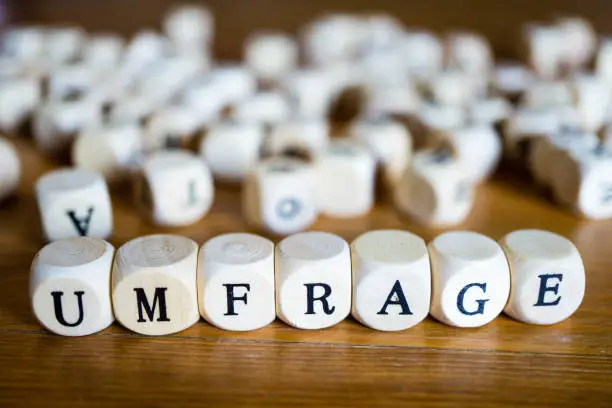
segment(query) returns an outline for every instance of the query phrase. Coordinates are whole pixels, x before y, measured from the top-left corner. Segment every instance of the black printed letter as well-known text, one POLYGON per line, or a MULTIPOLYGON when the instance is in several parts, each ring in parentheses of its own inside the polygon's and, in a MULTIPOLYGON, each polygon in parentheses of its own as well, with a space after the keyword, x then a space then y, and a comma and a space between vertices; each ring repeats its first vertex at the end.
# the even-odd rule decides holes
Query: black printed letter
POLYGON ((234 302, 238 300, 243 301, 247 305, 247 294, 250 290, 250 284, 241 283, 243 284, 222 284, 226 287, 227 297, 227 313, 223 314, 226 316, 234 316, 239 314, 235 312, 234 302), (237 297, 234 294, 234 288, 241 287, 247 289, 243 296, 237 297))
POLYGON ((309 283, 304 285, 307 289, 307 310, 305 314, 315 314, 314 309, 314 302, 319 300, 322 304, 323 310, 325 314, 330 315, 335 311, 335 306, 329 307, 327 299, 331 294, 332 291, 330 286, 328 284, 320 283, 309 283), (324 291, 323 295, 315 298, 314 293, 314 288, 317 286, 322 287, 324 291))
POLYGON ((540 280, 540 285, 537 302, 533 306, 554 306, 558 305, 561 299, 561 296, 557 296, 557 298, 550 302, 545 302, 544 298, 547 292, 553 292, 555 295, 558 294, 559 286, 559 282, 555 285, 551 286, 547 286, 547 281, 550 279, 557 279, 561 283, 563 276, 562 274, 545 274, 541 275, 537 275, 540 280))
POLYGON ((402 310, 398 315, 411 315, 412 313, 409 308, 405 295, 400 284, 399 280, 396 281, 383 306, 377 314, 380 315, 388 315, 386 310, 389 305, 400 305, 402 310))
POLYGON ((145 292, 143 288, 134 288, 137 300, 139 317, 137 322, 147 322, 143 317, 143 307, 150 321, 153 321, 156 307, 159 299, 159 315, 158 322, 164 321, 166 322, 170 321, 167 315, 165 292, 168 288, 155 288, 153 303, 152 308, 147 299, 145 292))
POLYGON ((91 219, 94 209, 93 207, 89 207, 87 211, 87 216, 82 219, 77 218, 75 210, 70 210, 66 212, 67 215, 71 220, 78 232, 81 237, 87 235, 91 219))
POLYGON ((61 325, 68 327, 74 327, 78 326, 82 323, 84 316, 82 297, 85 291, 75 291, 74 293, 77 297, 77 301, 79 312, 78 318, 75 323, 70 323, 66 322, 63 312, 62 303, 61 299, 64 293, 60 291, 51 292, 54 302, 54 309, 56 318, 61 325))

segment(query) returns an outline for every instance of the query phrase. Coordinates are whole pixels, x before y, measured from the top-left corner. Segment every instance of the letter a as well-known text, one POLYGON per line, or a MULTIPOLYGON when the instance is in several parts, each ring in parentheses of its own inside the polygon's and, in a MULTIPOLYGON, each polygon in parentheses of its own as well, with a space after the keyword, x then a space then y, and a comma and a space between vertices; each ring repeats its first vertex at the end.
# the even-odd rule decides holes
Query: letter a
POLYGON ((90 223, 94 209, 93 207, 89 207, 87 211, 87 216, 81 219, 77 218, 75 210, 70 210, 66 212, 67 215, 70 219, 77 230, 80 236, 84 236, 87 235, 90 223))

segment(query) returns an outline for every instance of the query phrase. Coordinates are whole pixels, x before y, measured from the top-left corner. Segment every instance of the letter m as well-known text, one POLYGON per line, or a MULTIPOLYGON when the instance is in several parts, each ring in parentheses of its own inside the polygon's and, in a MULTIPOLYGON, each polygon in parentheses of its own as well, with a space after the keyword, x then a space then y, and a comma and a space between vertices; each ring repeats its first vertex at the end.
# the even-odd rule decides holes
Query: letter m
POLYGON ((155 288, 152 306, 149 302, 143 288, 134 288, 138 307, 138 313, 139 317, 137 322, 146 322, 143 316, 143 308, 149 321, 154 321, 156 309, 159 303, 159 316, 157 320, 159 322, 167 322, 171 320, 167 316, 166 297, 165 295, 167 288, 155 288))

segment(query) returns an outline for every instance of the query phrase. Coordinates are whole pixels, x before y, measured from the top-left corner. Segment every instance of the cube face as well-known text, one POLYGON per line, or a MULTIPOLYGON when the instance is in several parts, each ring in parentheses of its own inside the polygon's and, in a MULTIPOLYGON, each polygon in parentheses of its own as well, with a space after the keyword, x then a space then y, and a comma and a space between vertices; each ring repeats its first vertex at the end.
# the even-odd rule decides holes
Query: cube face
POLYGON ((284 35, 280 33, 272 34, 257 34, 247 39, 244 48, 244 56, 246 64, 263 79, 268 80, 273 80, 279 78, 294 69, 297 63, 298 51, 298 47, 296 41, 288 35, 284 35))
POLYGON ((263 127, 258 124, 247 124, 221 123, 211 129, 202 142, 200 149, 200 153, 206 161, 215 177, 221 179, 232 181, 239 181, 244 180, 257 164, 264 141, 265 135, 263 127))
POLYGON ((534 79, 533 75, 529 69, 524 65, 511 63, 496 64, 494 75, 493 73, 493 82, 496 88, 503 93, 509 95, 515 95, 520 93, 529 88, 534 79))
POLYGON ((293 100, 297 102, 297 111, 300 116, 305 117, 321 118, 325 116, 331 104, 332 96, 332 82, 329 74, 318 70, 297 70, 287 76, 284 82, 284 88, 293 100))
POLYGON ((101 121, 100 107, 99 103, 91 98, 78 98, 75 100, 67 100, 48 101, 39 109, 34 117, 33 126, 33 134, 37 147, 46 152, 52 154, 58 154, 65 150, 72 140, 74 135, 85 127, 97 125, 101 121))
MULTIPOLYGON (((172 277, 172 267, 161 269, 159 273, 151 272, 140 272, 127 277, 113 287, 113 305, 117 320, 125 327, 137 333, 149 335, 160 335, 169 334, 184 330, 196 323, 199 319, 197 308, 197 299, 194 295, 195 283, 193 288, 188 287, 180 280, 172 277)), ((113 267, 117 269, 117 264, 113 267)))
POLYGON ((141 131, 135 120, 127 123, 107 126, 93 130, 87 130, 80 133, 72 147, 72 162, 76 167, 99 172, 109 181, 124 179, 141 159, 142 152, 141 131))
MULTIPOLYGON (((453 278, 445 282, 434 278, 432 301, 432 314, 436 319, 452 326, 461 327, 477 327, 487 324, 497 317, 503 309, 508 298, 510 282, 506 273, 500 280, 492 276, 489 269, 468 268, 456 271, 453 278)), ((432 260, 432 269, 434 276, 438 264, 432 260)))
POLYGON ((399 181, 409 162, 412 155, 412 139, 406 128, 397 122, 372 119, 356 123, 350 130, 350 135, 357 141, 365 144, 382 167, 385 180, 389 186, 393 186, 399 181))
POLYGON ((276 274, 276 292, 277 314, 280 319, 292 326, 304 329, 319 329, 329 327, 340 322, 349 314, 351 306, 351 277, 350 252, 347 243, 336 235, 317 232, 293 234, 279 243, 276 250, 275 268, 276 274))
POLYGON ((0 86, 0 129, 9 132, 14 132, 33 112, 40 102, 41 96, 41 91, 38 82, 32 78, 24 78, 12 77, 11 81, 0 86))
POLYGON ((472 208, 474 200, 474 182, 469 179, 465 168, 446 152, 442 151, 427 150, 416 154, 412 163, 398 184, 395 191, 395 202, 402 211, 424 225, 434 225, 441 226, 458 224, 466 218, 472 208))
POLYGON ((337 217, 344 218, 361 216, 370 211, 374 200, 375 160, 366 149, 354 143, 337 142, 330 145, 327 152, 316 162, 316 183, 317 205, 321 212, 331 217, 337 217))
POLYGON ((362 279, 353 290, 353 299, 352 314, 363 324, 374 329, 384 331, 395 331, 407 329, 421 322, 429 314, 431 280, 429 276, 423 277, 420 271, 399 269, 382 268, 369 271, 370 275, 362 279))
POLYGON ((342 274, 338 274, 336 269, 341 266, 332 264, 328 266, 322 266, 318 268, 305 266, 297 271, 293 271, 291 276, 285 279, 277 290, 277 309, 278 317, 289 325, 302 329, 320 329, 330 327, 342 321, 350 313, 351 296, 350 269, 343 267, 342 274))
POLYGON ((233 112, 233 118, 241 122, 275 124, 287 120, 290 114, 290 109, 288 101, 283 94, 276 92, 261 92, 254 95, 250 98, 240 102, 235 108, 233 112))
POLYGON ((48 241, 73 237, 86 236, 105 238, 111 234, 113 221, 110 199, 106 184, 99 174, 83 170, 58 170, 49 173, 40 178, 36 185, 36 191, 39 209, 41 215, 43 230, 48 241))
POLYGON ((240 234, 225 234, 212 239, 202 246, 198 262, 198 299, 200 314, 212 324, 226 330, 244 331, 257 329, 265 326, 275 319, 274 253, 274 243, 257 235, 238 233, 240 234))
POLYGON ((429 312, 431 287, 431 275, 427 247, 422 239, 408 232, 389 230, 380 230, 363 234, 351 243, 351 251, 353 282, 352 315, 365 325, 376 330, 389 331, 402 330, 413 326, 423 320, 429 312))
POLYGON ((298 119, 279 123, 275 126, 266 142, 266 149, 269 154, 276 155, 286 155, 294 153, 298 153, 307 156, 307 158, 312 159, 316 157, 324 151, 329 142, 329 135, 330 131, 329 126, 325 121, 317 119, 312 120, 304 119, 306 120, 298 119))
POLYGON ((492 64, 492 53, 487 39, 475 33, 463 32, 456 32, 451 34, 447 40, 447 44, 450 57, 451 65, 463 70, 473 75, 486 74, 492 64))
POLYGON ((551 263, 531 270, 521 277, 521 282, 514 282, 514 274, 513 272, 512 298, 503 312, 518 320, 529 323, 546 325, 556 323, 566 319, 574 313, 580 305, 584 296, 585 284, 584 274, 579 273, 579 269, 568 269, 561 264, 551 263))
POLYGON ((510 298, 504 312, 515 319, 528 323, 545 325, 557 323, 571 316, 579 307, 584 296, 585 284, 585 273, 583 264, 579 254, 574 245, 568 240, 551 232, 536 230, 519 230, 506 235, 500 242, 509 261, 512 285, 510 298))
POLYGON ((500 314, 506 304, 510 290, 510 274, 507 260, 501 247, 493 240, 477 233, 461 231, 454 231, 441 234, 428 245, 430 254, 432 275, 432 299, 430 312, 433 317, 442 322, 457 327, 477 327, 488 323, 500 314))
POLYGON ((214 18, 210 11, 204 6, 190 5, 182 5, 170 11, 166 16, 163 23, 164 31, 173 42, 177 44, 198 44, 205 47, 212 40, 214 25, 214 18))
POLYGON ((245 212, 252 223, 276 234, 288 234, 300 231, 310 226, 316 219, 317 211, 313 189, 313 175, 311 167, 295 160, 281 159, 270 159, 260 164, 248 181, 244 191, 244 198, 245 212))
POLYGON ((44 327, 54 333, 66 336, 82 336, 92 334, 104 329, 114 321, 110 296, 110 272, 114 253, 114 249, 110 244, 98 239, 85 237, 56 241, 43 248, 37 255, 32 266, 30 278, 30 296, 35 316, 44 327))
POLYGON ((216 274, 206 281, 204 289, 200 292, 203 299, 200 303, 200 313, 205 319, 214 325, 225 330, 244 331, 259 329, 271 323, 276 318, 275 301, 275 294, 273 276, 273 257, 272 262, 272 279, 260 273, 256 273, 239 267, 219 269, 216 274))
POLYGON ((605 219, 612 218, 612 156, 605 161, 596 161, 583 170, 583 177, 576 206, 583 215, 591 219, 605 219))
POLYGON ((196 283, 197 253, 197 245, 192 240, 182 237, 170 235, 153 235, 139 238, 128 242, 119 249, 113 266, 112 279, 112 297, 116 318, 125 327, 140 334, 159 335, 174 333, 188 328, 199 320, 196 283))
POLYGON ((499 136, 493 127, 489 125, 467 127, 460 130, 447 132, 443 136, 447 142, 451 145, 454 153, 459 164, 463 167, 464 177, 468 182, 479 183, 485 181, 492 173, 497 166, 501 157, 502 149, 501 141, 499 136))
POLYGON ((146 182, 147 187, 142 186, 145 192, 150 190, 152 207, 152 217, 154 222, 159 225, 174 226, 188 225, 202 218, 208 212, 213 200, 213 183, 211 174, 203 162, 191 154, 181 151, 165 151, 154 154, 143 165, 143 177, 142 182, 146 182))

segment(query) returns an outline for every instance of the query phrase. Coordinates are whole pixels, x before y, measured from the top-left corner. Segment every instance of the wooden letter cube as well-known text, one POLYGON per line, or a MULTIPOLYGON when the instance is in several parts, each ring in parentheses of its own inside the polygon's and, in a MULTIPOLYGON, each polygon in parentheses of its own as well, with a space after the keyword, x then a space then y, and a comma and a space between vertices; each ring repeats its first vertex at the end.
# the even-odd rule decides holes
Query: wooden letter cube
POLYGON ((287 98, 282 94, 278 92, 260 92, 238 103, 234 108, 232 114, 232 118, 240 122, 252 123, 275 124, 287 120, 290 115, 290 107, 287 98))
POLYGON ((91 37, 87 43, 83 54, 83 59, 85 63, 90 65, 95 70, 103 74, 115 68, 119 65, 122 54, 125 44, 121 36, 113 34, 100 34, 91 37))
POLYGON ((30 274, 30 298, 35 316, 42 325, 53 333, 66 336, 83 336, 98 332, 109 326, 114 320, 110 294, 110 280, 113 257, 115 251, 113 246, 100 239, 88 237, 76 237, 52 242, 40 250, 34 259, 30 274))
POLYGON ((246 41, 244 47, 244 58, 246 65, 252 69, 256 75, 264 80, 276 80, 281 78, 293 70, 297 64, 298 54, 298 46, 294 38, 281 33, 271 32, 266 33, 261 33, 250 36, 246 41))
POLYGON ((516 319, 527 323, 548 325, 559 322, 567 318, 577 310, 583 299, 585 288, 585 270, 579 253, 573 243, 567 239, 551 232, 538 230, 519 230, 511 233, 502 238, 500 242, 505 252, 510 266, 511 278, 511 292, 509 300, 504 310, 506 314, 516 319))
POLYGON ((243 123, 223 122, 212 127, 203 139, 200 145, 200 152, 216 178, 231 181, 242 181, 253 169, 259 160, 265 139, 265 133, 262 125, 254 123, 243 123))
POLYGON ((287 237, 279 243, 276 249, 275 269, 276 273, 276 304, 277 316, 289 325, 303 329, 320 329, 336 325, 349 314, 351 306, 351 263, 349 245, 341 238, 332 234, 320 232, 304 232, 287 237))
POLYGON ((408 232, 396 230, 379 230, 369 232, 360 236, 351 243, 351 249, 353 284, 352 315, 363 324, 376 330, 389 331, 403 330, 416 325, 428 315, 430 307, 431 281, 431 273, 427 248, 423 239, 408 232))
POLYGON ((531 67, 538 76, 549 79, 555 78, 560 72, 563 60, 563 55, 564 49, 562 32, 556 26, 548 25, 528 25, 525 29, 525 34, 527 57, 531 67))
POLYGON ((193 146, 196 136, 201 130, 202 123, 200 114, 197 109, 188 105, 179 104, 167 106, 153 113, 147 122, 143 137, 143 142, 145 151, 150 152, 164 149, 189 148, 193 146))
POLYGON ((581 146, 571 146, 554 155, 554 160, 551 184, 555 198, 560 203, 568 206, 583 217, 591 219, 607 219, 612 218, 612 152, 601 145, 594 148, 583 145, 581 146))
POLYGON ((492 52, 491 47, 487 39, 483 36, 476 33, 466 32, 452 32, 446 40, 449 65, 453 67, 475 76, 488 74, 492 65, 492 52))
POLYGON ((326 116, 331 105, 333 94, 333 81, 331 75, 325 71, 312 69, 303 69, 294 71, 286 76, 283 82, 283 88, 290 99, 294 104, 293 108, 298 115, 307 118, 321 118, 326 116))
POLYGON ((362 216, 369 212, 373 206, 376 163, 374 158, 366 148, 354 142, 338 141, 331 143, 327 150, 315 163, 317 204, 321 213, 331 217, 346 218, 362 216))
POLYGON ((101 110, 101 103, 95 98, 79 95, 69 95, 66 99, 56 100, 48 100, 39 107, 34 116, 32 131, 37 147, 47 153, 60 156, 68 149, 68 152, 75 137, 81 130, 99 125, 102 119, 101 110))
POLYGON ((384 179, 388 186, 395 186, 405 171, 410 161, 412 154, 412 139, 407 129, 399 123, 390 120, 376 119, 363 120, 356 123, 349 129, 349 135, 357 141, 366 145, 370 150, 372 154, 381 165, 384 179))
MULTIPOLYGON (((531 143, 529 151, 529 168, 533 177, 536 181, 544 186, 550 186, 555 178, 557 164, 564 160, 557 160, 564 150, 578 148, 581 146, 585 149, 595 149, 599 142, 597 136, 593 133, 582 132, 569 129, 562 129, 559 132, 535 138, 531 143)), ((561 168, 560 171, 565 171, 561 168)))
POLYGON ((149 235, 132 240, 120 247, 115 258, 112 274, 112 298, 116 318, 125 327, 140 334, 153 335, 162 335, 174 333, 190 327, 199 320, 196 278, 198 247, 196 243, 188 238, 172 235, 149 235))
POLYGON ((395 203, 399 210, 412 217, 422 224, 434 226, 454 225, 463 221, 469 213, 474 203, 474 184, 465 168, 447 151, 424 150, 415 154, 411 165, 406 171, 397 186, 394 193, 395 203))
POLYGON ((432 284, 432 298, 430 312, 433 317, 442 322, 455 327, 477 327, 487 324, 501 313, 509 296, 510 286, 510 275, 508 263, 501 247, 493 240, 483 235, 465 231, 454 231, 444 233, 435 238, 428 246, 431 262, 432 284))
POLYGON ((275 234, 290 234, 301 231, 312 225, 318 215, 314 186, 315 181, 312 166, 290 159, 273 158, 260 163, 255 169, 244 185, 243 190, 243 208, 248 222, 275 234))
POLYGON ((142 133, 139 125, 134 121, 111 124, 82 131, 76 139, 72 147, 72 161, 75 167, 98 172, 104 175, 106 179, 110 181, 125 178, 134 167, 140 162, 142 153, 142 133))
POLYGON ((48 173, 40 177, 36 183, 35 188, 39 211, 41 218, 43 231, 47 240, 51 241, 61 239, 82 236, 88 236, 106 239, 111 234, 113 225, 111 202, 106 182, 102 176, 98 173, 80 169, 59 169, 48 173))
POLYGON ((41 100, 41 87, 39 81, 33 78, 27 77, 15 77, 8 80, 4 80, 0 82, 0 130, 10 133, 17 133, 19 129, 34 112, 41 100))
POLYGON ((329 142, 330 126, 324 119, 307 119, 295 118, 275 125, 272 130, 266 141, 265 146, 266 153, 275 156, 292 156, 294 155, 311 160, 320 155, 326 148, 329 142))
POLYGON ((457 160, 463 168, 465 178, 471 182, 478 183, 482 182, 489 178, 497 166, 502 154, 502 144, 501 139, 495 130, 491 125, 476 125, 452 131, 444 132, 441 136, 450 147, 454 153, 457 160))
POLYGON ((21 165, 19 157, 13 145, 5 139, 0 137, 0 201, 1 201, 14 193, 18 185, 21 173, 21 165))
POLYGON ((211 12, 205 7, 200 5, 186 4, 172 9, 166 14, 163 23, 163 27, 166 34, 172 41, 176 47, 180 48, 180 45, 190 45, 207 46, 212 42, 214 34, 214 18, 211 12))
POLYGON ((242 331, 253 330, 266 326, 276 318, 275 299, 274 254, 274 245, 271 241, 255 235, 243 233, 218 235, 204 244, 200 250, 197 281, 199 310, 202 317, 212 324, 226 330, 242 331))
POLYGON ((208 211, 212 205, 214 194, 213 180, 209 170, 205 163, 198 157, 185 151, 177 150, 170 151, 160 151, 147 158, 142 164, 142 176, 138 180, 135 187, 135 198, 145 211, 149 212, 153 222, 158 225, 165 226, 182 226, 191 224, 201 219, 208 211))

